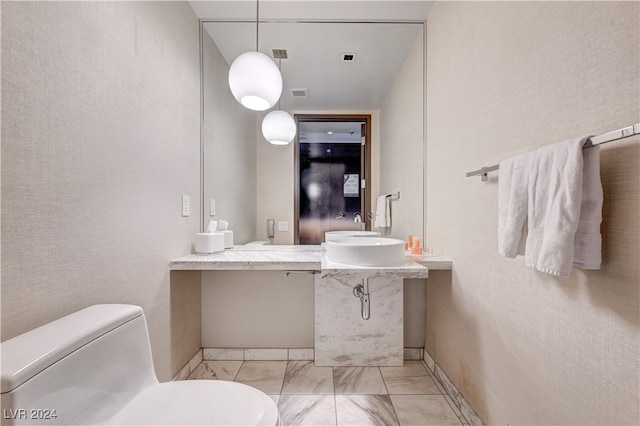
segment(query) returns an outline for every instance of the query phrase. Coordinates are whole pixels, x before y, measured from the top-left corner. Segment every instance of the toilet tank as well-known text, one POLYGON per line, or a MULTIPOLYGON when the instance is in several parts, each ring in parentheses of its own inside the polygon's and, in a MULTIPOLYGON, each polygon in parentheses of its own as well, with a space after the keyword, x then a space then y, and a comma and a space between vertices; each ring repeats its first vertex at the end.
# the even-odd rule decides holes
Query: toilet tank
POLYGON ((103 424, 108 420, 138 393, 147 387, 158 383, 154 371, 145 317, 140 306, 110 304, 92 306, 1 343, 0 348, 2 425, 49 424, 71 425, 76 424, 103 424))

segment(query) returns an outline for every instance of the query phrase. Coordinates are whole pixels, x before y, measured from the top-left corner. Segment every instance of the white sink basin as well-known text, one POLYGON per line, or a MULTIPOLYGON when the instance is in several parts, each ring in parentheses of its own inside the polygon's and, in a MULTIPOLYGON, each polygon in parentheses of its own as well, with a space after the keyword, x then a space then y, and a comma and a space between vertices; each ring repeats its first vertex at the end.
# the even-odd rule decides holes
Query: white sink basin
POLYGON ((404 247, 404 241, 390 238, 370 237, 366 238, 356 237, 342 238, 326 242, 326 253, 327 259, 333 262, 349 265, 358 266, 384 267, 391 266, 400 266, 405 262, 404 247))
POLYGON ((379 232, 371 231, 345 230, 347 231, 331 231, 325 232, 325 241, 333 241, 339 238, 352 237, 380 237, 381 235, 379 232))

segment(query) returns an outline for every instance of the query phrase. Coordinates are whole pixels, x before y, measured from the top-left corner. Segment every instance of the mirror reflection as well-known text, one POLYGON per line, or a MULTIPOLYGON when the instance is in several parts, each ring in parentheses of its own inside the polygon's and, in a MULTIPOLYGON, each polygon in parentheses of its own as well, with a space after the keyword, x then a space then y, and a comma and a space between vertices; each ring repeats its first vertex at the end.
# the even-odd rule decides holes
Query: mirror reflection
POLYGON ((202 182, 203 228, 212 219, 229 221, 237 245, 262 240, 280 244, 318 244, 324 240, 324 232, 332 230, 376 230, 384 235, 405 239, 408 234, 421 236, 423 231, 424 97, 424 47, 423 23, 260 22, 258 50, 274 58, 274 51, 286 50, 286 59, 280 59, 283 89, 279 104, 270 110, 259 112, 247 110, 233 98, 228 83, 229 66, 237 56, 256 47, 256 22, 202 22, 203 121, 202 126, 202 182), (296 118, 298 130, 293 143, 280 146, 269 144, 262 134, 261 125, 264 115, 276 109, 286 111, 296 118), (374 222, 378 196, 398 192, 403 195, 390 203, 390 226, 375 229, 374 222), (274 224, 273 239, 268 238, 267 223, 271 219, 274 224))

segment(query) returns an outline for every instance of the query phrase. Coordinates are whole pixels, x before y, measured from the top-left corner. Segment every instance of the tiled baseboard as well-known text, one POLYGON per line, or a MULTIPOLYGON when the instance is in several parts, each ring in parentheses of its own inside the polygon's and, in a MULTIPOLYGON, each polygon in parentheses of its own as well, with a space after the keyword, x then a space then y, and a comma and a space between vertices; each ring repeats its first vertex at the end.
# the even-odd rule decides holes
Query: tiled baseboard
MULTIPOLYGON (((249 360, 278 360, 282 361, 289 360, 314 360, 314 348, 291 348, 273 349, 239 348, 235 349, 219 348, 204 348, 203 351, 202 359, 207 361, 218 360, 238 360, 242 361, 249 360)), ((404 360, 421 360, 423 356, 423 348, 404 348, 404 360)))
POLYGON ((265 361, 310 360, 314 360, 314 352, 313 348, 297 349, 293 348, 289 349, 285 348, 275 349, 258 349, 254 348, 248 349, 238 348, 234 349, 212 348, 203 348, 203 359, 207 361, 218 360, 238 360, 243 361, 256 360, 265 361))
POLYGON ((469 403, 465 399, 454 384, 446 375, 442 369, 438 366, 425 349, 423 359, 428 370, 433 373, 434 377, 439 381, 444 390, 448 395, 448 401, 458 416, 462 416, 466 422, 472 425, 484 426, 484 422, 482 420, 475 412, 469 403))
POLYGON ((172 379, 172 381, 181 380, 186 380, 189 376, 203 360, 203 350, 199 349, 189 361, 172 379))
MULTIPOLYGON (((291 360, 302 361, 307 360, 311 361, 314 360, 314 348, 264 349, 233 349, 211 348, 200 348, 189 361, 171 380, 186 380, 203 360, 209 361, 214 360, 238 360, 242 361, 249 360, 291 360)), ((423 348, 404 348, 404 360, 421 360, 423 356, 428 357, 423 348)))

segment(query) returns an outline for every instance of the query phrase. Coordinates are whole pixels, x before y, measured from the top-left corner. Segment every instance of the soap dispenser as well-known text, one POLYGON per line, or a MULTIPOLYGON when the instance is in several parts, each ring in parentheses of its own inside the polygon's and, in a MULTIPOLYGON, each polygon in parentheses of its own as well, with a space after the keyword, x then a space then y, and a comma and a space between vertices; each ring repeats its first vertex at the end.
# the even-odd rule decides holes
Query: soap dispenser
POLYGON ((275 223, 274 219, 267 219, 267 236, 270 242, 270 244, 273 244, 274 234, 274 225, 275 223))

